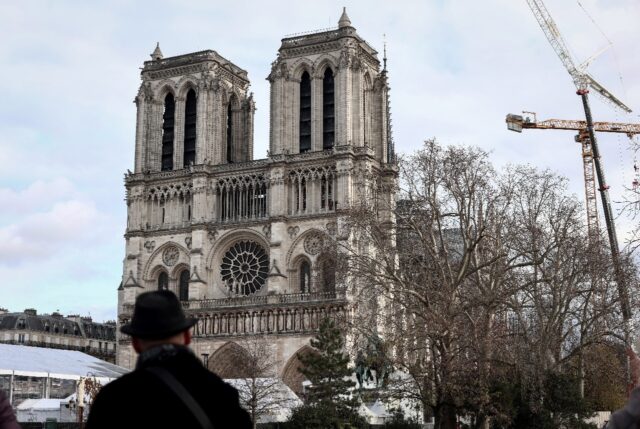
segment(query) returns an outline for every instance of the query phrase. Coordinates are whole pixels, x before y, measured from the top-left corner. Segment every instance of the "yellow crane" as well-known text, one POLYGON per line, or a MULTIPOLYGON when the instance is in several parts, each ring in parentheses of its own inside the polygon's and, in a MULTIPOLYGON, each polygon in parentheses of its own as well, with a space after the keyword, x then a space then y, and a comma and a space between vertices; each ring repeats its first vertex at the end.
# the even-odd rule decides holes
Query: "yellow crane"
MULTIPOLYGON (((524 129, 563 130, 572 130, 580 132, 574 137, 576 142, 581 143, 585 186, 585 197, 589 237, 592 241, 600 237, 599 229, 594 161, 594 154, 586 120, 577 120, 548 119, 538 122, 536 112, 523 112, 523 115, 508 114, 506 118, 507 128, 512 131, 520 132, 524 129)), ((640 135, 640 124, 605 122, 593 122, 593 131, 612 133, 622 133, 631 138, 636 135, 640 135)), ((603 191, 610 187, 604 183, 600 184, 606 188, 598 190, 603 191)))

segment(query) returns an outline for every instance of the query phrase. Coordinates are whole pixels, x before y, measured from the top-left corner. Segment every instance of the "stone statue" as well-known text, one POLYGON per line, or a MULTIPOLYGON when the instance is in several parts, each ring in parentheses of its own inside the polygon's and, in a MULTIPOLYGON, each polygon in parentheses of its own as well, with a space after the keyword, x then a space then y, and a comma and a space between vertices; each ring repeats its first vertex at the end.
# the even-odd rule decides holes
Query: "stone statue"
POLYGON ((358 383, 360 388, 364 388, 364 383, 371 381, 375 382, 375 388, 383 387, 386 377, 392 368, 386 356, 386 348, 381 338, 376 334, 368 337, 365 351, 360 350, 357 355, 356 360, 356 366, 355 370, 358 383))

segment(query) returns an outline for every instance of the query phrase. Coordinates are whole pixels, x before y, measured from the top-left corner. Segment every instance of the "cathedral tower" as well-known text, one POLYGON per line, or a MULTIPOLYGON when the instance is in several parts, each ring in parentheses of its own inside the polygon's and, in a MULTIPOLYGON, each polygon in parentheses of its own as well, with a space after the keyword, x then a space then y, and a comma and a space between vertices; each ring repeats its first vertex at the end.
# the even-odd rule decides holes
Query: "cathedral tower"
POLYGON ((387 113, 387 93, 386 70, 381 70, 376 51, 358 35, 344 9, 336 30, 296 36, 283 39, 277 59, 272 65, 272 70, 268 78, 271 83, 271 130, 270 153, 275 154, 286 153, 290 154, 328 150, 347 147, 357 148, 366 147, 373 149, 377 161, 388 162, 390 158, 387 113))
MULTIPOLYGON (((391 202, 395 171, 389 128, 387 76, 374 51, 358 34, 344 11, 336 29, 284 38, 271 71, 270 142, 267 159, 252 160, 254 105, 246 72, 212 50, 164 58, 158 46, 142 69, 142 83, 136 101, 138 107, 134 171, 126 175, 128 218, 122 283, 118 293, 119 324, 130 320, 136 296, 146 290, 169 289, 177 293, 187 314, 200 320, 194 328, 193 350, 223 377, 241 376, 237 365, 244 338, 268 337, 279 362, 278 375, 297 392, 301 386, 297 355, 305 352, 322 319, 353 317, 353 291, 336 280, 335 267, 339 259, 337 242, 351 239, 343 219, 352 203, 370 200, 373 193, 391 202)), ((118 337, 117 364, 132 367, 136 361, 128 337, 118 337)))

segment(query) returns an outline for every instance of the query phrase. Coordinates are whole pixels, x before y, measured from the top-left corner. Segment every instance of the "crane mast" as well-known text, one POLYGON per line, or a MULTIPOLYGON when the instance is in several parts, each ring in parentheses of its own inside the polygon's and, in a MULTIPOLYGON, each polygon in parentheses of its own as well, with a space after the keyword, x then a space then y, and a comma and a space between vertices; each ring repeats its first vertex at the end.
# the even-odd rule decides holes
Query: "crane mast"
MULTIPOLYGON (((601 196, 601 201, 603 209, 619 296, 624 325, 625 344, 630 348, 630 328, 631 312, 626 282, 620 266, 620 253, 611 206, 609 195, 603 168, 600 161, 600 154, 594 131, 594 127, 588 95, 589 87, 618 109, 630 113, 631 109, 602 86, 581 67, 576 66, 556 24, 542 0, 526 0, 544 34, 573 80, 582 101, 586 122, 586 132, 590 145, 590 156, 593 162, 601 196)), ((627 370, 628 394, 631 387, 631 378, 630 363, 627 359, 627 370)), ((585 179, 587 179, 586 168, 585 169, 585 179)))

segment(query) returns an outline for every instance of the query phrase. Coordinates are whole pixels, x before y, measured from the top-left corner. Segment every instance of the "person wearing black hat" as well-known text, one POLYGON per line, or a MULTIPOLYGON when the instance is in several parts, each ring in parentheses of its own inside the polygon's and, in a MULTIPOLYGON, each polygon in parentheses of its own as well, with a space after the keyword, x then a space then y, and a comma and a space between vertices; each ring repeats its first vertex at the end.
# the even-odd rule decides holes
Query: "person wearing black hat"
POLYGON ((133 348, 139 355, 135 370, 104 386, 100 391, 91 406, 86 429, 190 428, 236 428, 243 429, 252 427, 248 413, 239 406, 238 391, 204 367, 188 347, 191 341, 190 328, 196 323, 196 319, 186 318, 176 295, 166 290, 141 293, 137 298, 131 323, 121 326, 121 332, 131 336, 133 348))

